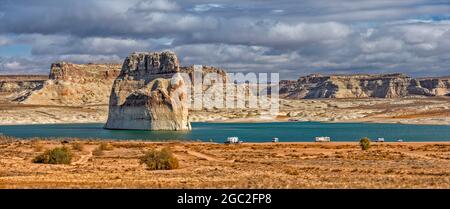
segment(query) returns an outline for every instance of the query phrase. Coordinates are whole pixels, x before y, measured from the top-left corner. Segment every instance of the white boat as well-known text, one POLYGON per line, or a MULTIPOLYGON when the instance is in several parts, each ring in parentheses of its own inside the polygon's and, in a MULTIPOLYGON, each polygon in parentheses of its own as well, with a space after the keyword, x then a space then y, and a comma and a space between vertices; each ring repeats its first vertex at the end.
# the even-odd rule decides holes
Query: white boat
POLYGON ((315 142, 330 142, 331 140, 331 138, 329 137, 319 136, 321 137, 315 137, 315 142))
POLYGON ((383 138, 379 138, 374 142, 384 142, 386 140, 383 138))
POLYGON ((240 141, 238 137, 228 137, 225 142, 225 144, 238 144, 243 142, 241 141, 240 141))
POLYGON ((273 137, 272 142, 279 142, 279 139, 278 138, 274 138, 273 137))

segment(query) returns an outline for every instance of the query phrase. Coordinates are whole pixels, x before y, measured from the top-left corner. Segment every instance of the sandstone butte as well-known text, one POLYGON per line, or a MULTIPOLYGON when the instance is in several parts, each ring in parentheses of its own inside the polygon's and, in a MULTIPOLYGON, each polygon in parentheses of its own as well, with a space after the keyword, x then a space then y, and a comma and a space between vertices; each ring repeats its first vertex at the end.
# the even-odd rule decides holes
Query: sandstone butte
MULTIPOLYGON (((17 89, 14 93, 13 100, 24 104, 43 105, 83 106, 84 105, 107 105, 109 98, 109 94, 114 80, 119 74, 121 67, 117 64, 75 64, 64 62, 60 62, 51 64, 50 73, 47 79, 41 80, 34 79, 32 80, 28 79, 28 86, 20 85, 21 89, 17 89)), ((24 79, 23 76, 17 76, 20 80, 24 79)))
POLYGON ((184 80, 176 73, 180 72, 180 65, 177 57, 174 52, 168 51, 163 52, 147 52, 133 53, 126 58, 121 69, 119 76, 115 79, 110 96, 108 119, 105 128, 110 129, 158 130, 190 130, 191 126, 188 118, 187 95, 184 80))

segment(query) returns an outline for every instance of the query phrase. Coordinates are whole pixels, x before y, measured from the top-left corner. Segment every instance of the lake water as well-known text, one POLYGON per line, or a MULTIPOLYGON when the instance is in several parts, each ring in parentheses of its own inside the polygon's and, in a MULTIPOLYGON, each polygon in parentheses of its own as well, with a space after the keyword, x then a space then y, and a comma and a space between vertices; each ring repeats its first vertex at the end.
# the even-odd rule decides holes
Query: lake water
POLYGON ((275 123, 192 123, 193 130, 189 132, 165 131, 146 131, 124 130, 109 130, 103 129, 103 124, 62 124, 40 125, 22 125, 0 126, 0 132, 5 135, 23 138, 38 137, 66 137, 89 138, 118 139, 118 140, 135 139, 139 139, 152 141, 175 140, 196 140, 222 142, 229 136, 237 136, 242 140, 246 142, 268 142, 275 137, 279 138, 280 142, 309 142, 314 141, 314 137, 319 136, 328 136, 332 138, 332 141, 356 141, 363 137, 368 137, 374 139, 380 137, 385 138, 385 141, 395 141, 400 138, 406 141, 450 141, 450 126, 438 125, 415 125, 393 124, 351 123, 331 123, 309 122, 277 122, 275 123))

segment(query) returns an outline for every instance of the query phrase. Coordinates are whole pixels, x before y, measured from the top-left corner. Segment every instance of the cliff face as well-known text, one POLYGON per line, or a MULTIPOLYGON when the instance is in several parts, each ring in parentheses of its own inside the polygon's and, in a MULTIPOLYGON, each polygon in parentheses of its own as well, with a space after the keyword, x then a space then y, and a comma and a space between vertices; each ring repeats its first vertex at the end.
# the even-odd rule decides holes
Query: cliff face
MULTIPOLYGON (((203 77, 207 74, 211 73, 215 73, 219 76, 224 80, 225 83, 226 79, 226 71, 222 70, 222 69, 210 66, 202 66, 201 70, 202 74, 202 78, 203 77)), ((194 66, 190 66, 186 67, 180 67, 180 72, 185 73, 187 73, 192 80, 192 82, 195 82, 194 75, 194 66)))
POLYGON ((89 83, 102 81, 106 80, 110 81, 115 79, 119 74, 121 65, 117 64, 75 64, 64 62, 59 63, 53 63, 51 66, 49 77, 50 80, 56 80, 62 82, 66 81, 66 82, 89 83))
POLYGON ((368 75, 320 75, 315 74, 301 77, 296 81, 284 81, 280 82, 280 96, 291 99, 316 98, 396 98, 414 95, 429 96, 440 96, 449 94, 450 86, 448 80, 436 79, 414 79, 403 74, 390 74, 368 75))
MULTIPOLYGON (((110 98, 110 93, 116 76, 125 76, 143 78, 149 80, 151 76, 170 77, 173 72, 187 73, 192 79, 192 85, 196 82, 193 78, 194 66, 184 67, 180 66, 176 57, 167 57, 161 53, 150 56, 143 54, 132 54, 126 71, 121 72, 122 64, 73 64, 65 62, 51 64, 50 76, 32 75, 0 75, 0 93, 9 94, 8 99, 26 104, 78 106, 85 105, 108 105, 110 98), (149 71, 142 70, 149 69, 149 71)), ((296 81, 280 81, 280 98, 298 99, 309 98, 392 98, 410 96, 450 96, 450 77, 432 78, 412 78, 403 74, 339 75, 322 75, 315 74, 301 77, 296 81)), ((206 73, 216 73, 226 81, 226 71, 214 67, 202 66, 203 77, 206 73)), ((215 91, 212 86, 204 85, 202 91, 215 91)))
POLYGON ((424 78, 422 79, 417 79, 420 86, 430 91, 430 93, 437 96, 441 96, 445 95, 446 96, 450 96, 450 78, 424 78))
POLYGON ((40 88, 48 77, 47 76, 37 75, 0 75, 0 92, 9 93, 13 93, 36 89, 40 88))
MULTIPOLYGON (((17 101, 25 104, 48 105, 65 105, 69 106, 92 105, 108 105, 112 86, 114 81, 119 75, 122 68, 122 64, 75 64, 64 62, 51 64, 50 72, 48 76, 23 75, 18 76, 4 75, 0 75, 0 92, 10 93, 12 101, 17 101)), ((155 57, 154 60, 146 60, 156 65, 161 62, 162 69, 155 69, 151 74, 157 74, 162 76, 172 71, 175 67, 174 60, 166 60, 155 57)), ((217 68, 206 66, 202 66, 203 74, 213 72, 221 75, 225 75, 225 71, 217 68)), ((181 72, 186 73, 192 78, 194 70, 193 66, 183 67, 176 63, 177 70, 181 72)), ((139 68, 140 70, 145 63, 137 63, 130 63, 132 69, 139 68)), ((142 71, 124 72, 130 76, 141 76, 142 71)))
POLYGON ((190 130, 191 128, 188 118, 187 97, 184 82, 180 75, 173 77, 180 69, 178 58, 173 52, 164 52, 156 53, 134 53, 127 57, 124 62, 120 74, 114 82, 110 96, 108 120, 104 128, 111 129, 127 129, 150 130, 190 130))
POLYGON ((61 63, 55 63, 51 65, 49 79, 45 81, 40 89, 36 90, 31 90, 17 96, 16 100, 26 104, 53 105, 67 105, 71 106, 84 105, 108 104, 110 89, 115 78, 119 75, 120 69, 120 65, 116 64, 87 64, 83 65, 63 62, 61 63))

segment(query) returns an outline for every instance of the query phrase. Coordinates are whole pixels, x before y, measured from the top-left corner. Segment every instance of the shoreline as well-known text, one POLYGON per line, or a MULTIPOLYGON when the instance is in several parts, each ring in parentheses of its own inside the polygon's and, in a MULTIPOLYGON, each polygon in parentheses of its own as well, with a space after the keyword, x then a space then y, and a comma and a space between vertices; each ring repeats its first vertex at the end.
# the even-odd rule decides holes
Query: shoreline
MULTIPOLYGON (((360 120, 338 121, 334 121, 312 120, 300 120, 296 121, 282 120, 266 120, 244 119, 232 119, 220 121, 216 120, 194 121, 190 123, 286 123, 297 123, 306 122, 321 123, 340 124, 350 123, 373 124, 389 124, 412 125, 425 125, 450 126, 450 123, 411 123, 399 121, 393 121, 389 120, 385 121, 370 120, 364 121, 366 120, 360 120)), ((4 123, 0 122, 0 126, 4 126, 37 125, 57 125, 80 124, 104 124, 107 122, 93 121, 72 121, 74 122, 69 122, 39 123, 4 123)))
MULTIPOLYGON (((301 122, 345 123, 376 123, 399 124, 436 125, 450 125, 450 98, 410 98, 380 99, 376 98, 364 99, 328 99, 280 100, 280 106, 279 113, 274 117, 263 114, 263 110, 255 109, 209 110, 194 110, 189 112, 190 121, 195 122, 222 123, 250 123, 273 122, 289 122, 289 120, 301 122)), ((68 124, 91 123, 105 123, 108 116, 108 106, 103 104, 75 106, 67 105, 35 105, 16 103, 11 102, 6 98, 0 97, 0 125, 22 125, 45 124, 68 124)))
MULTIPOLYGON (((232 144, 230 145, 223 142, 209 141, 206 140, 204 141, 192 139, 184 139, 186 140, 178 139, 157 140, 149 139, 122 139, 100 138, 93 138, 71 137, 32 137, 24 138, 6 135, 3 135, 0 131, 0 137, 5 137, 10 138, 7 140, 26 141, 56 141, 73 142, 77 141, 90 142, 101 142, 128 143, 126 142, 135 143, 143 143, 166 144, 180 143, 185 144, 202 144, 223 145, 232 146, 247 145, 270 144, 275 145, 279 144, 284 145, 297 145, 302 144, 309 145, 313 144, 322 145, 355 145, 359 144, 359 140, 343 141, 317 142, 313 140, 309 141, 286 141, 276 142, 266 141, 256 142, 252 141, 246 142, 245 141, 240 144, 232 144)), ((450 140, 445 141, 404 141, 400 142, 396 141, 389 141, 381 142, 371 141, 372 144, 377 145, 390 145, 413 144, 450 144, 450 140)))
MULTIPOLYGON (((2 135, 8 137, 12 138, 7 140, 18 141, 22 141, 27 142, 31 141, 54 142, 66 142, 70 143, 77 142, 99 142, 122 143, 135 143, 158 144, 164 144, 168 145, 173 144, 206 145, 238 146, 242 145, 246 146, 259 145, 275 145, 273 146, 282 145, 329 145, 333 146, 342 145, 352 145, 359 146, 359 141, 336 141, 326 142, 304 141, 294 141, 276 142, 276 143, 268 141, 262 142, 244 142, 240 144, 227 144, 219 142, 214 142, 191 140, 165 140, 157 141, 153 140, 137 139, 126 139, 126 140, 91 138, 69 138, 59 137, 51 138, 41 137, 25 138, 21 138, 10 136, 2 135)), ((383 142, 379 142, 371 141, 372 145, 377 145, 381 146, 386 145, 435 145, 437 144, 450 145, 450 141, 413 141, 395 142, 391 141, 383 142)))

